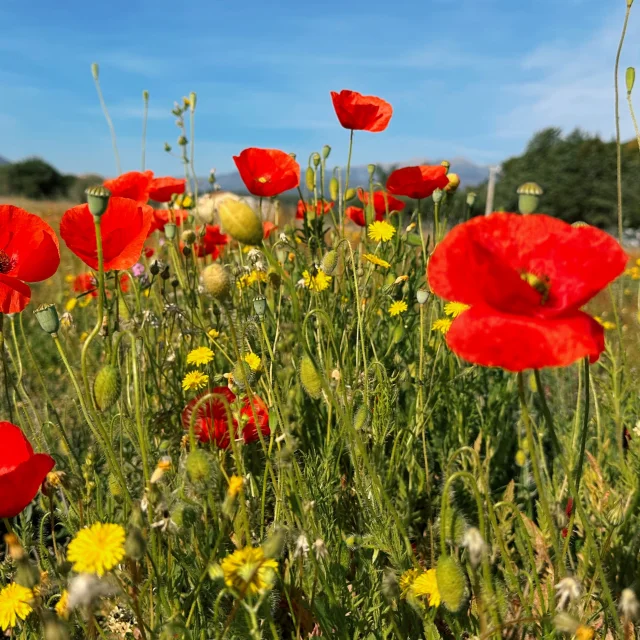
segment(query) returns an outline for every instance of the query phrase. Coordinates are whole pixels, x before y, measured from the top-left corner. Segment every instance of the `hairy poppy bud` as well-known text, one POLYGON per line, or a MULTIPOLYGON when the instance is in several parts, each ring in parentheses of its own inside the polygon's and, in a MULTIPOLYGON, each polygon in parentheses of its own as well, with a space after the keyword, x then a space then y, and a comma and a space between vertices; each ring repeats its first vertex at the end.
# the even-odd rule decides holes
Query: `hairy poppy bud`
POLYGON ((314 153, 312 157, 312 161, 314 165, 314 167, 318 167, 321 161, 321 158, 319 154, 318 153, 314 153))
POLYGON ((635 81, 635 67, 628 67, 626 71, 626 82, 627 94, 631 94, 635 81))
POLYGON ((350 188, 346 191, 345 196, 345 200, 349 201, 353 199, 356 195, 357 191, 353 188, 350 188))
POLYGON ((458 562, 449 556, 441 556, 438 561, 436 569, 436 576, 438 589, 442 601, 448 610, 454 613, 461 610, 467 598, 467 589, 465 576, 458 562))
POLYGON ((366 405, 362 404, 358 408, 355 413, 353 419, 353 425, 356 431, 360 431, 366 428, 369 424, 371 416, 371 413, 366 405))
POLYGON ((194 449, 188 456, 186 462, 186 469, 190 480, 195 483, 199 483, 204 481, 210 477, 210 470, 209 459, 205 452, 199 449, 194 449))
POLYGON ((299 366, 299 371, 300 381, 307 394, 313 398, 319 398, 322 392, 322 380, 321 376, 317 370, 313 361, 309 356, 305 355, 301 360, 299 366))
POLYGON ((374 164, 368 164, 367 167, 369 177, 371 178, 375 172, 376 168, 376 165, 374 164))
POLYGON ((46 332, 53 335, 57 334, 60 324, 58 313, 54 304, 43 304, 36 309, 35 312, 36 318, 42 329, 46 332))
POLYGON ((339 183, 337 177, 332 177, 329 183, 329 191, 331 199, 335 201, 338 199, 339 191, 339 183))
POLYGON ((99 218, 106 212, 111 194, 110 190, 103 186, 100 185, 87 188, 85 192, 89 209, 94 218, 99 218))
POLYGON ((313 167, 307 167, 305 175, 305 182, 306 186, 309 191, 313 191, 315 186, 315 173, 313 167))
POLYGON ((108 478, 108 489, 112 496, 117 497, 121 497, 123 492, 122 487, 118 478, 114 474, 110 474, 108 478))
POLYGON ((105 365, 98 373, 94 381, 94 397, 96 404, 101 411, 105 411, 112 407, 120 396, 121 383, 119 371, 116 367, 109 365, 105 365))
POLYGON ((219 214, 222 225, 226 232, 234 239, 244 244, 251 245, 257 245, 261 243, 263 238, 264 232, 262 222, 258 216, 249 205, 244 202, 227 198, 219 204, 218 209, 219 214))
POLYGON ((328 275, 332 274, 336 267, 338 262, 338 255, 336 250, 331 250, 324 255, 321 262, 321 267, 322 271, 328 275))
POLYGON ((203 279, 203 283, 205 291, 217 299, 223 299, 228 295, 231 285, 231 279, 228 272, 225 267, 217 263, 213 263, 205 268, 202 275, 203 279))

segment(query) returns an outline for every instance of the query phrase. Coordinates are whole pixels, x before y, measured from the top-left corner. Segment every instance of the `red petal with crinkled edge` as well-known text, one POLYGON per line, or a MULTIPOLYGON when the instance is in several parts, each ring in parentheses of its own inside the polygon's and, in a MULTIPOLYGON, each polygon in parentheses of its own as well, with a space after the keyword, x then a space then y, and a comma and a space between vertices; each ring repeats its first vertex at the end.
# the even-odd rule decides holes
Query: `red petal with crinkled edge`
POLYGON ((2 274, 0 274, 0 313, 8 314, 9 313, 17 313, 23 310, 28 304, 31 298, 31 292, 30 287, 19 279, 2 274))
POLYGON ((387 191, 392 194, 418 199, 422 199, 431 196, 436 189, 443 189, 449 184, 449 180, 446 174, 446 168, 441 165, 421 165, 401 168, 393 171, 387 180, 386 185, 387 191))
POLYGON ((11 471, 0 476, 0 518, 11 518, 16 516, 28 506, 35 497, 49 472, 53 469, 55 462, 48 454, 35 454, 11 471))
POLYGON ((536 369, 569 365, 584 357, 589 357, 593 363, 604 349, 604 332, 602 326, 586 313, 577 311, 569 315, 552 319, 543 319, 507 314, 484 306, 476 306, 462 313, 453 323, 446 336, 447 344, 457 355, 470 362, 484 366, 497 367, 516 372, 528 369, 536 369))
POLYGON ((143 172, 133 171, 122 174, 116 178, 104 181, 104 186, 109 189, 113 197, 129 198, 141 204, 146 204, 149 199, 149 194, 153 177, 153 171, 147 171, 143 172))
POLYGON ((338 92, 331 91, 332 102, 339 121, 344 128, 352 130, 365 130, 371 132, 381 132, 387 128, 393 113, 393 109, 390 103, 376 96, 363 95, 355 91, 345 90, 338 92))

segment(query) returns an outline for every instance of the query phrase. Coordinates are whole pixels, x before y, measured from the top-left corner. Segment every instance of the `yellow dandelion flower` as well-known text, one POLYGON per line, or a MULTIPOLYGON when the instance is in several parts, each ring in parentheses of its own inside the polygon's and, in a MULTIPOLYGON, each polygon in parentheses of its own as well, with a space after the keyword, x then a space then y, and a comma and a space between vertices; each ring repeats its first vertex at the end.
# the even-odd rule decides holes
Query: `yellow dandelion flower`
POLYGON ((261 359, 256 353, 250 352, 245 355, 243 359, 252 371, 259 371, 261 364, 261 359))
POLYGON ((207 385, 209 380, 209 376, 199 371, 191 371, 185 375, 182 382, 182 386, 183 390, 197 390, 202 388, 207 385))
POLYGON ((408 307, 406 302, 402 301, 396 301, 391 304, 388 311, 391 317, 393 317, 401 314, 407 311, 408 307))
POLYGON ((437 607, 440 605, 441 599, 436 577, 436 569, 430 569, 417 577, 414 581, 412 587, 413 594, 417 597, 427 597, 429 606, 433 607, 437 607))
POLYGON ((595 636, 595 631, 591 627, 580 624, 576 630, 575 635, 576 640, 592 640, 595 636))
POLYGON ((275 580, 278 565, 276 560, 265 557, 262 547, 246 547, 232 553, 221 562, 221 567, 226 585, 243 595, 255 595, 271 589, 275 580))
POLYGON ((376 221, 369 225, 368 230, 368 235, 371 240, 378 242, 386 242, 392 239, 396 231, 395 227, 386 221, 376 221))
POLYGON ((190 364, 198 366, 201 365, 205 365, 211 362, 214 356, 213 351, 209 348, 204 346, 195 349, 190 352, 187 356, 186 364, 190 364))
POLYGON ((616 327, 615 323, 608 321, 604 320, 600 317, 595 315, 594 319, 606 330, 612 330, 616 328, 616 327))
POLYGON ((34 596, 32 590, 14 583, 12 583, 3 588, 0 592, 0 628, 4 631, 17 625, 18 619, 25 620, 33 610, 30 604, 34 596))
POLYGON ((413 583, 420 574, 422 572, 418 569, 413 568, 406 571, 400 576, 399 583, 401 598, 406 599, 412 591, 413 583))
POLYGON ((631 279, 635 280, 639 280, 640 278, 640 266, 635 266, 630 268, 625 271, 625 275, 626 275, 632 278, 631 279))
POLYGON ((253 270, 249 274, 245 274, 240 277, 236 282, 237 287, 241 289, 247 287, 260 282, 265 283, 268 281, 268 277, 266 273, 261 271, 253 270))
POLYGON ((451 318, 441 318, 433 322, 432 326, 432 330, 438 331, 444 335, 448 332, 451 326, 452 322, 451 318))
POLYGON ((214 340, 217 339, 220 335, 220 334, 217 330, 212 328, 207 333, 210 338, 214 340))
POLYGON ((302 274, 305 287, 309 288, 311 291, 318 292, 326 290, 329 286, 332 280, 332 277, 324 273, 323 269, 318 269, 315 275, 311 275, 306 269, 302 274))
POLYGON ((122 561, 125 555, 124 545, 125 541, 125 530, 121 525, 96 523, 90 527, 82 529, 75 537, 69 545, 67 552, 67 560, 73 564, 73 570, 78 573, 89 573, 101 576, 115 567, 122 561))
POLYGON ((390 263, 378 257, 373 254, 363 254, 363 259, 375 265, 380 266, 385 268, 389 268, 391 266, 390 263))
POLYGON ((471 307, 463 303, 457 302, 450 302, 445 305, 444 310, 446 315, 456 318, 465 311, 471 307))
POLYGON ((186 195, 182 200, 181 205, 182 208, 187 209, 192 208, 194 203, 192 198, 190 195, 186 195))
POLYGON ((79 341, 82 343, 86 340, 89 334, 87 333, 89 332, 84 331, 79 337, 79 341))
POLYGON ((68 313, 74 310, 77 304, 77 298, 73 297, 68 300, 65 305, 65 309, 68 313))
POLYGON ((67 590, 63 590, 59 600, 58 601, 55 606, 55 610, 57 615, 62 618, 68 618, 69 614, 68 607, 68 603, 69 595, 67 590))
POLYGON ((243 484, 243 478, 235 475, 232 475, 229 479, 229 484, 227 492, 227 495, 231 497, 236 497, 240 492, 242 488, 243 484))

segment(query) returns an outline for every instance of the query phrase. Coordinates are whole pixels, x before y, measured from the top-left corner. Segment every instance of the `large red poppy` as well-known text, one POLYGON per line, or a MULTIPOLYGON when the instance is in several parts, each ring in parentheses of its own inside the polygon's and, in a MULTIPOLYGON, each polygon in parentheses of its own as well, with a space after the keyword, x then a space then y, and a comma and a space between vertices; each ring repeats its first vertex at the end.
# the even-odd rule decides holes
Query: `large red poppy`
POLYGON ((201 230, 196 230, 197 238, 194 248, 196 255, 200 257, 211 255, 214 260, 218 258, 220 254, 220 248, 228 243, 228 235, 221 233, 219 225, 205 225, 205 234, 200 236, 201 230))
MULTIPOLYGON (((131 199, 111 196, 106 212, 101 218, 101 233, 105 271, 130 269, 139 259, 153 219, 153 209, 147 205, 142 205, 131 199)), ((60 233, 70 250, 92 269, 97 270, 98 266, 94 219, 87 205, 85 204, 68 209, 63 216, 60 226, 60 233)))
POLYGON ((170 222, 174 223, 179 226, 183 224, 189 214, 189 211, 177 209, 153 209, 153 218, 152 223, 149 229, 149 236, 155 231, 164 231, 165 225, 170 222))
POLYGON ((431 196, 436 189, 443 189, 449 184, 449 180, 446 174, 446 168, 440 165, 434 166, 423 165, 419 166, 412 166, 399 169, 393 171, 387 180, 386 186, 389 193, 416 199, 421 199, 431 196))
MULTIPOLYGON (((394 211, 402 211, 406 206, 403 201, 384 191, 374 191, 373 198, 373 203, 376 214, 376 219, 379 220, 389 212, 394 211)), ((359 200, 365 204, 368 204, 370 199, 370 195, 368 191, 358 188, 357 192, 359 200)))
POLYGON ((60 262, 60 257, 58 239, 52 228, 39 217, 12 205, 0 205, 0 313, 16 313, 22 311, 30 301, 31 295, 30 287, 24 282, 38 282, 51 277, 56 271, 60 262))
POLYGON ((19 427, 8 422, 0 422, 0 441, 2 445, 0 449, 0 518, 11 518, 16 516, 24 510, 35 497, 49 472, 53 469, 55 462, 52 457, 46 454, 34 454, 32 446, 21 431, 19 427))
POLYGON ((135 171, 122 174, 115 178, 104 181, 104 186, 110 190, 112 196, 131 199, 142 204, 146 204, 149 199, 149 195, 153 178, 153 171, 147 171, 141 172, 135 171))
POLYGON ((300 181, 300 168, 295 159, 285 152, 275 149, 247 148, 233 158, 241 177, 249 192, 254 195, 261 197, 272 197, 297 187, 300 181))
POLYGON ((170 202, 173 195, 176 194, 182 194, 185 192, 186 184, 186 179, 182 178, 182 179, 170 177, 160 177, 158 178, 153 178, 150 183, 149 194, 149 199, 150 199, 156 202, 170 202))
POLYGON ((380 132, 386 129, 392 116, 392 106, 384 100, 375 96, 366 96, 354 91, 343 90, 339 93, 331 91, 334 109, 340 123, 344 128, 354 130, 364 130, 372 132, 380 132))
POLYGON ((325 215, 330 212, 334 205, 333 201, 319 201, 315 207, 312 203, 308 203, 298 199, 296 214, 296 219, 304 219, 305 212, 317 215, 321 214, 325 215))
POLYGON ((455 319, 447 334, 447 342, 452 350, 468 361, 486 366, 494 366, 513 371, 568 365, 585 356, 595 362, 604 348, 603 326, 579 309, 622 272, 627 262, 627 256, 613 237, 591 226, 575 228, 562 221, 543 214, 523 215, 508 213, 494 213, 489 216, 475 218, 454 228, 436 248, 429 261, 428 278, 433 292, 446 300, 464 303, 471 307, 455 319))
MULTIPOLYGON (((217 387, 192 399, 184 408, 181 416, 184 429, 188 431, 190 427, 190 421, 196 405, 204 396, 210 393, 215 396, 199 404, 194 422, 194 432, 202 443, 213 442, 220 448, 226 448, 230 445, 229 426, 229 419, 230 415, 227 411, 227 403, 229 407, 236 399, 235 394, 227 387, 217 387)), ((253 396, 253 408, 247 396, 243 400, 243 405, 240 413, 243 418, 243 424, 241 434, 245 442, 249 444, 258 440, 258 428, 264 437, 270 436, 267 405, 257 396, 253 396)), ((238 422, 232 417, 233 433, 238 438, 238 422)))

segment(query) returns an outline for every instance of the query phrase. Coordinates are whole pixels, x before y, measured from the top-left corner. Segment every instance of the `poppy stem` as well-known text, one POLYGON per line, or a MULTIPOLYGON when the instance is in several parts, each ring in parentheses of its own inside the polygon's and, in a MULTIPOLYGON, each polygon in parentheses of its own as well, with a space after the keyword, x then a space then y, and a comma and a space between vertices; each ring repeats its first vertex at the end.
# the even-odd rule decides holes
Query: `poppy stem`
POLYGON ((3 330, 4 320, 4 314, 0 313, 0 349, 3 368, 3 374, 5 397, 9 415, 9 422, 14 423, 13 410, 10 399, 9 386, 9 374, 6 353, 4 346, 4 334, 3 330))
POLYGON ((585 453, 587 435, 588 429, 590 402, 590 377, 589 360, 586 356, 584 362, 584 401, 582 433, 580 443, 579 456, 575 473, 576 497, 579 492, 585 453))
POLYGON ((346 206, 346 195, 348 191, 349 187, 350 170, 353 144, 354 134, 353 128, 350 132, 350 137, 348 155, 347 163, 346 168, 345 187, 343 192, 342 205, 342 211, 343 221, 345 216, 346 206))
POLYGON ((94 74, 94 80, 100 104, 102 109, 110 131, 112 143, 116 164, 117 173, 121 175, 121 165, 117 145, 115 129, 110 116, 102 93, 98 75, 94 74))
POLYGON ((142 142, 141 146, 142 148, 141 169, 144 173, 145 170, 146 152, 146 143, 147 125, 148 117, 149 95, 147 91, 143 91, 143 121, 142 138, 142 142))

